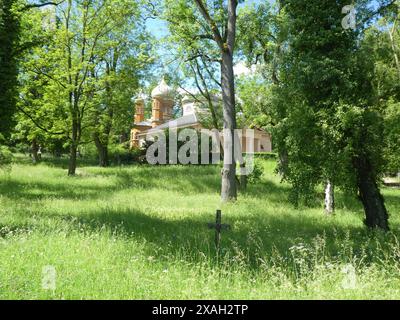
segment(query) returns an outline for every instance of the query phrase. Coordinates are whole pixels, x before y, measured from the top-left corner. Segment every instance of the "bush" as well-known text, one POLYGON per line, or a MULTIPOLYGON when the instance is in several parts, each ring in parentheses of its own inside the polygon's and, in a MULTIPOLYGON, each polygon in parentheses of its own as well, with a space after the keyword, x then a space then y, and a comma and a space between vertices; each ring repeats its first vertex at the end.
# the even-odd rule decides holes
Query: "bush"
POLYGON ((278 155, 275 153, 255 153, 255 158, 265 160, 272 160, 270 159, 274 160, 278 159, 278 155))
POLYGON ((0 145, 0 170, 6 171, 7 172, 11 170, 11 165, 13 156, 12 155, 11 151, 6 146, 0 145))
POLYGON ((130 153, 134 163, 145 164, 147 163, 146 156, 146 148, 140 148, 136 147, 132 149, 131 148, 130 153))
POLYGON ((113 164, 121 165, 122 164, 127 165, 139 163, 143 163, 145 159, 146 151, 146 150, 139 148, 128 149, 125 145, 118 144, 120 145, 110 145, 109 152, 109 158, 113 164))
POLYGON ((253 171, 247 178, 247 183, 250 184, 255 184, 261 181, 261 179, 264 173, 264 170, 263 161, 257 158, 255 159, 254 160, 254 167, 253 171))

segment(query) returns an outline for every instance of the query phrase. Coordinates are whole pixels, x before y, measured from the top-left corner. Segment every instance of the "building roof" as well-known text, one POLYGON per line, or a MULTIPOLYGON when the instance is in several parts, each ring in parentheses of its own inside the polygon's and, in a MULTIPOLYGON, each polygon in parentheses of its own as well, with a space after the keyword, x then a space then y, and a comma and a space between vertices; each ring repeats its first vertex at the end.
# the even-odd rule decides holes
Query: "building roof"
POLYGON ((142 92, 138 94, 138 96, 133 100, 137 103, 142 103, 140 102, 144 103, 147 98, 147 96, 142 92))
POLYGON ((174 92, 172 88, 170 87, 169 87, 164 78, 163 78, 157 87, 153 89, 152 93, 151 94, 152 98, 173 99, 174 99, 174 92))
MULTIPOLYGON (((155 133, 161 131, 171 128, 171 129, 176 128, 182 128, 187 127, 198 124, 200 122, 195 114, 190 114, 167 122, 156 127, 148 130, 144 132, 140 133, 140 135, 149 134, 155 133)), ((140 125, 142 124, 138 124, 136 125, 140 125)))
POLYGON ((194 114, 190 114, 176 119, 174 119, 158 126, 148 131, 151 132, 156 132, 162 130, 164 130, 170 128, 178 128, 185 127, 199 123, 199 121, 196 115, 194 114))
MULTIPOLYGON (((201 94, 198 92, 183 91, 183 89, 181 95, 183 96, 182 101, 183 104, 188 103, 196 102, 207 103, 207 99, 201 94)), ((217 103, 221 103, 222 101, 222 96, 219 94, 211 94, 211 98, 212 102, 217 103)))
POLYGON ((149 121, 143 121, 139 123, 136 123, 133 125, 138 126, 147 126, 151 127, 152 125, 153 124, 149 121))

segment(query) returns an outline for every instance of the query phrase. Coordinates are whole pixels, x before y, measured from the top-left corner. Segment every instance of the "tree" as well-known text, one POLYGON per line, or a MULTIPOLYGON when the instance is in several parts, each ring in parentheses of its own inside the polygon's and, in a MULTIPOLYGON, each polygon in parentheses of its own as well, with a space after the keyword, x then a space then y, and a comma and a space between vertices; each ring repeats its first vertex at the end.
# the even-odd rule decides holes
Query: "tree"
POLYGON ((9 148, 4 145, 4 138, 0 133, 0 170, 6 171, 6 172, 10 170, 11 168, 12 158, 12 154, 9 149, 9 148))
POLYGON ((274 5, 266 2, 243 7, 239 12, 238 27, 238 50, 244 57, 249 65, 258 65, 261 73, 268 83, 279 84, 279 69, 278 67, 280 63, 282 47, 287 35, 286 32, 284 16, 282 10, 281 1, 277 1, 274 5))
POLYGON ((0 104, 1 108, 0 119, 0 133, 7 139, 9 137, 13 124, 12 118, 15 111, 16 99, 17 95, 16 91, 18 70, 17 69, 17 49, 19 42, 19 35, 20 25, 15 6, 18 1, 12 0, 1 0, 0 3, 0 104))
MULTIPOLYGON (((195 94, 181 87, 186 95, 190 95, 193 99, 208 109, 210 113, 211 117, 203 117, 201 120, 204 127, 218 129, 222 128, 222 114, 220 109, 218 92, 221 92, 221 82, 215 78, 218 73, 213 62, 208 60, 198 52, 197 53, 189 52, 188 57, 183 68, 183 78, 188 79, 194 79, 194 85, 199 94, 195 94)), ((179 52, 183 52, 180 49, 179 52)))
POLYGON ((168 22, 170 33, 166 40, 169 52, 173 52, 174 61, 178 61, 169 68, 175 69, 171 73, 175 81, 182 91, 182 95, 189 95, 194 100, 208 109, 212 118, 205 117, 201 120, 205 126, 219 129, 222 128, 222 112, 220 112, 218 103, 215 103, 216 97, 221 90, 220 71, 220 60, 218 52, 215 45, 210 37, 203 35, 204 32, 198 22, 200 17, 196 15, 195 7, 188 6, 185 2, 165 1, 165 8, 161 17, 168 22), (188 88, 194 88, 197 93, 188 88), (181 71, 178 75, 175 70, 181 71))
POLYGON ((363 46, 368 52, 374 64, 375 74, 373 81, 373 85, 377 101, 378 101, 385 120, 384 143, 384 147, 385 169, 387 173, 394 174, 400 171, 400 156, 399 152, 400 148, 400 108, 399 104, 400 98, 400 70, 399 66, 400 44, 400 32, 399 13, 400 7, 398 2, 397 5, 390 7, 386 14, 381 17, 376 23, 366 30, 363 42, 363 46))
MULTIPOLYGON (((204 61, 211 62, 219 61, 220 66, 221 86, 223 105, 223 125, 225 133, 224 146, 224 167, 222 171, 222 180, 221 197, 224 202, 237 199, 236 174, 236 164, 233 143, 234 131, 236 127, 235 90, 235 81, 234 77, 233 64, 236 36, 236 23, 237 17, 236 12, 238 4, 238 0, 228 0, 226 3, 222 1, 209 1, 195 0, 194 3, 185 0, 175 1, 166 0, 167 20, 171 18, 171 31, 176 34, 189 44, 192 57, 185 60, 192 60, 194 69, 199 67, 199 60, 195 61, 198 57, 204 61)), ((195 70, 195 74, 200 77, 201 73, 195 70)))
MULTIPOLYGON (((279 124, 278 120, 286 117, 286 100, 283 95, 275 95, 274 92, 278 87, 282 89, 280 72, 283 70, 283 59, 284 53, 287 47, 288 33, 287 17, 283 9, 284 1, 276 1, 273 5, 267 2, 263 2, 244 7, 239 11, 238 28, 238 50, 240 54, 246 61, 248 65, 257 67, 257 79, 251 79, 240 84, 242 95, 250 97, 248 99, 244 98, 244 113, 248 117, 256 124, 260 127, 271 129, 279 124), (256 96, 256 102, 252 97, 256 96)), ((278 139, 278 135, 285 136, 284 130, 274 131, 274 140, 279 141, 279 144, 274 143, 274 147, 278 153, 279 157, 279 172, 282 178, 284 178, 288 162, 288 153, 284 139, 278 139)))
MULTIPOLYGON (((51 151, 56 155, 60 156, 63 145, 67 139, 68 133, 65 129, 65 116, 62 107, 53 101, 49 102, 46 93, 50 89, 47 79, 42 78, 33 73, 23 72, 20 78, 19 92, 20 98, 17 104, 17 112, 15 116, 16 122, 16 126, 12 138, 15 142, 19 142, 30 145, 30 153, 34 162, 37 163, 41 160, 38 153, 39 149, 45 146, 47 150, 51 151)), ((21 70, 24 72, 25 62, 21 62, 21 70)))
POLYGON ((201 0, 195 0, 199 10, 205 21, 208 25, 213 37, 219 48, 221 57, 221 81, 223 105, 224 141, 224 166, 222 172, 222 184, 221 197, 224 202, 237 199, 236 174, 236 169, 235 152, 233 145, 234 130, 236 129, 235 86, 233 63, 236 37, 236 25, 237 17, 236 13, 238 2, 237 0, 228 0, 225 10, 226 16, 224 23, 224 33, 221 33, 217 26, 216 22, 211 15, 205 3, 201 0))
MULTIPOLYGON (((141 10, 137 10, 130 15, 126 17, 125 24, 113 29, 106 35, 105 39, 101 44, 103 52, 97 67, 91 75, 95 83, 95 92, 89 92, 93 99, 93 111, 90 116, 93 122, 93 140, 98 151, 99 159, 99 165, 103 167, 108 166, 109 160, 109 145, 114 139, 113 135, 119 137, 125 135, 131 124, 133 117, 134 111, 132 107, 132 98, 137 92, 141 80, 149 69, 153 62, 151 42, 152 38, 146 31, 141 19, 141 10)), ((116 139, 120 143, 120 139, 116 139)))
MULTIPOLYGON (((388 214, 378 186, 378 181, 383 169, 383 116, 372 86, 374 75, 370 53, 362 48, 357 38, 363 35, 357 31, 345 30, 341 27, 341 11, 346 1, 330 2, 289 0, 284 2, 288 35, 283 54, 283 62, 280 68, 281 84, 274 89, 277 99, 283 103, 285 112, 275 129, 274 139, 277 144, 283 143, 288 151, 288 165, 284 169, 286 178, 293 186, 292 199, 296 204, 301 196, 310 199, 316 186, 327 181, 345 189, 356 190, 364 207, 367 227, 388 230, 388 214)), ((361 3, 360 12, 364 12, 365 7, 361 3)))
POLYGON ((385 111, 385 138, 386 140, 385 147, 386 171, 391 174, 398 174, 399 176, 400 170, 400 101, 394 102, 393 100, 388 103, 388 106, 385 111))
POLYGON ((22 54, 30 47, 36 43, 35 41, 29 42, 25 42, 20 40, 21 32, 21 17, 24 12, 28 12, 34 8, 39 8, 49 6, 56 6, 65 0, 51 2, 43 1, 26 4, 25 1, 13 0, 1 0, 0 3, 0 103, 2 110, 0 114, 0 131, 6 139, 10 137, 10 132, 14 125, 13 116, 16 110, 17 94, 18 61, 22 54))
MULTIPOLYGON (((96 118, 92 115, 100 115, 93 110, 102 107, 107 96, 105 93, 108 82, 103 79, 112 77, 112 70, 107 74, 105 65, 111 67, 107 59, 110 49, 115 43, 112 37, 119 31, 129 27, 130 19, 137 18, 139 9, 137 4, 130 1, 94 0, 88 0, 76 1, 68 0, 59 5, 56 12, 57 21, 50 25, 51 40, 43 46, 34 49, 31 53, 31 58, 25 65, 25 69, 31 78, 36 77, 38 81, 47 83, 41 104, 43 107, 52 105, 53 109, 62 110, 57 119, 63 123, 61 134, 66 134, 69 148, 69 164, 68 175, 74 175, 76 171, 78 146, 84 143, 91 142, 90 131, 96 123, 96 118), (97 92, 100 88, 102 93, 97 92)), ((31 120, 35 120, 34 116, 30 115, 31 120)), ((109 130, 105 125, 107 135, 109 130)))

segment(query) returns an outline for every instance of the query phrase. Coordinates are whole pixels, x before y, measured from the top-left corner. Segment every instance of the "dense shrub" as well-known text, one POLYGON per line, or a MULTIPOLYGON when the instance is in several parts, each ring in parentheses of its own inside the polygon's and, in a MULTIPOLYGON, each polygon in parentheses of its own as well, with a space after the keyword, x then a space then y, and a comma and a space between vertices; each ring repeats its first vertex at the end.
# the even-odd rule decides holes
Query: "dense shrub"
POLYGON ((265 160, 276 160, 278 157, 279 156, 275 153, 255 153, 255 158, 265 160))
POLYGON ((11 168, 12 158, 12 154, 8 147, 7 148, 4 144, 3 146, 2 143, 4 140, 3 136, 0 133, 0 170, 9 171, 11 168))
POLYGON ((247 183, 251 184, 255 184, 261 181, 262 177, 264 173, 264 168, 262 160, 258 158, 257 157, 254 161, 254 167, 252 173, 248 175, 247 183))
POLYGON ((109 156, 110 160, 113 164, 120 165, 122 164, 125 165, 133 164, 142 163, 144 158, 145 158, 146 151, 140 148, 136 148, 130 149, 122 145, 111 145, 109 151, 109 156))

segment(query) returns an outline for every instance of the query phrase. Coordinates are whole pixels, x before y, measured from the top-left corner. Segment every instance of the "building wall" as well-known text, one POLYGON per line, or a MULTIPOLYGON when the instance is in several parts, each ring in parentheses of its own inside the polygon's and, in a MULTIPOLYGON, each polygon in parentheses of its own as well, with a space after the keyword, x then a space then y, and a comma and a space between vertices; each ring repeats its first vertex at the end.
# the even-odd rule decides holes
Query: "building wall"
POLYGON ((272 141, 271 137, 268 133, 261 131, 256 131, 256 136, 258 140, 259 138, 259 146, 258 150, 255 150, 255 152, 272 152, 272 141))
MULTIPOLYGON (((256 129, 254 132, 254 150, 249 150, 251 149, 250 145, 252 144, 248 141, 250 137, 246 138, 244 134, 245 134, 245 129, 241 140, 242 152, 245 153, 253 151, 256 153, 262 152, 260 153, 266 152, 264 153, 272 152, 272 144, 271 135, 261 130, 256 129)), ((131 140, 131 146, 140 146, 140 140, 144 140, 146 136, 146 132, 149 128, 136 128, 132 129, 131 140)), ((202 129, 201 128, 201 124, 196 124, 187 128, 198 130, 202 129)), ((220 138, 223 145, 223 137, 221 132, 220 138)), ((179 129, 184 129, 183 127, 179 129)))
MULTIPOLYGON (((261 153, 266 152, 264 153, 272 152, 272 145, 271 136, 267 133, 263 131, 259 130, 255 130, 254 135, 254 153, 261 153)), ((140 129, 136 128, 132 129, 131 138, 131 146, 135 146, 137 147, 141 145, 139 140, 144 140, 146 136, 146 131, 150 128, 144 128, 140 129)), ((242 153, 251 152, 250 147, 251 143, 248 140, 251 138, 246 138, 243 134, 241 141, 242 149, 242 153)), ((196 130, 202 129, 200 124, 195 125, 188 127, 196 130)), ((221 143, 223 143, 222 132, 220 137, 221 143)), ((183 127, 179 129, 184 129, 183 127)))
MULTIPOLYGON (((272 152, 272 145, 271 136, 267 133, 261 130, 255 129, 254 134, 254 144, 253 148, 255 153, 262 152, 272 152)), ((242 140, 241 138, 242 144, 242 152, 244 153, 253 151, 251 150, 251 142, 248 140, 252 137, 246 137, 245 134, 245 129, 243 132, 242 140)))

